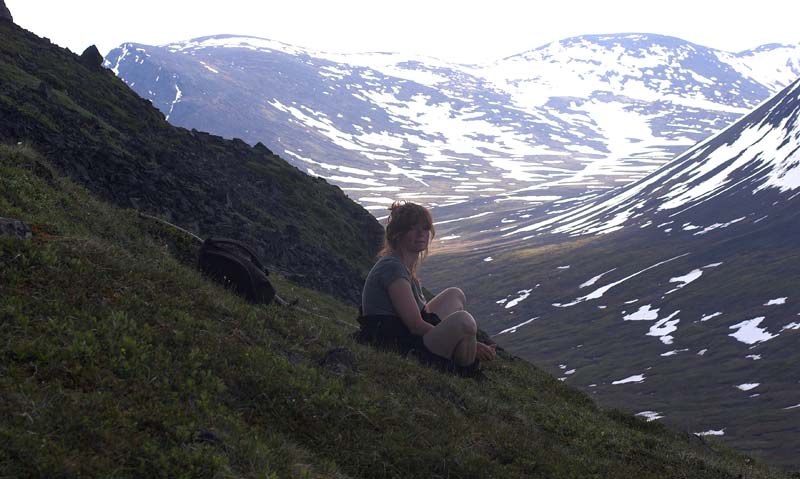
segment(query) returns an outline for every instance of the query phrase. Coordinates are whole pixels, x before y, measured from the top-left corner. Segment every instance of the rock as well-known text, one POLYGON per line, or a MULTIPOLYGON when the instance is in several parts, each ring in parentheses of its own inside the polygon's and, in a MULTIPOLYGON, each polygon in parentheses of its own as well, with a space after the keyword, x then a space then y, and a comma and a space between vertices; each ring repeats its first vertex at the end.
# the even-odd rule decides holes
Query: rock
POLYGON ((4 0, 0 0, 0 19, 3 19, 8 20, 13 22, 13 19, 9 10, 6 6, 4 0))
POLYGON ((344 374, 349 371, 356 371, 356 357, 354 352, 347 348, 335 348, 328 351, 325 355, 319 362, 320 365, 329 369, 338 374, 344 374))
POLYGON ((18 220, 6 218, 0 218, 0 236, 15 236, 24 239, 32 238, 32 232, 29 226, 23 222, 18 220))
POLYGON ((103 60, 102 56, 95 45, 92 45, 87 48, 83 52, 80 57, 82 63, 91 68, 98 69, 102 68, 103 60))
POLYGON ((260 151, 267 154, 271 156, 275 154, 274 153, 262 143, 258 142, 253 148, 256 150, 260 151))

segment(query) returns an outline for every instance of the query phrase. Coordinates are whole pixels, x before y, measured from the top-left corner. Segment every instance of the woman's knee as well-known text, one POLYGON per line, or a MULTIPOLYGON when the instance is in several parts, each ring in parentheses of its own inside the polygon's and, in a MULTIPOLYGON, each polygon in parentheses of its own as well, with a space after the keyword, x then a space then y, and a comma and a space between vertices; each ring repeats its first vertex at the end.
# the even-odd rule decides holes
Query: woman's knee
POLYGON ((457 324, 460 330, 464 334, 473 336, 477 334, 477 325, 475 320, 471 314, 462 310, 463 311, 458 311, 445 318, 449 322, 451 321, 457 324))
POLYGON ((460 304, 462 308, 466 305, 466 297, 464 292, 460 288, 456 287, 449 287, 444 291, 448 294, 456 301, 460 304))

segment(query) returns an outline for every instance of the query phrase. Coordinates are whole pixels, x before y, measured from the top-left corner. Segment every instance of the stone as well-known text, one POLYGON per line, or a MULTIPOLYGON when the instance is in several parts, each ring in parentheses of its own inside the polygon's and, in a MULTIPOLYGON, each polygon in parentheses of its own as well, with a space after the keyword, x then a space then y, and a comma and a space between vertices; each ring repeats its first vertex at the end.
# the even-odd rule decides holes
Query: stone
POLYGON ((21 221, 13 219, 0 217, 0 236, 13 236, 24 239, 28 239, 32 237, 32 231, 28 225, 21 221))
POLYGON ((84 50, 80 57, 82 62, 88 67, 98 69, 102 67, 103 61, 103 57, 95 45, 91 45, 84 50))

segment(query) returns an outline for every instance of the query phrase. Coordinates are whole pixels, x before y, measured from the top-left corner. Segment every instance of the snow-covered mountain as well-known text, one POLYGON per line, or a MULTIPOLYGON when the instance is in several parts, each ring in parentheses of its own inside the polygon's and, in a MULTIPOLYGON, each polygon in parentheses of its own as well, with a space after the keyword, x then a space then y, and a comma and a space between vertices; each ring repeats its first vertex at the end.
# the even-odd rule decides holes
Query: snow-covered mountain
POLYGON ((759 222, 789 206, 800 188, 800 128, 797 109, 800 95, 800 79, 789 88, 763 104, 751 114, 709 139, 698 144, 649 176, 595 201, 530 225, 513 228, 506 236, 533 231, 571 234, 606 233, 634 224, 640 228, 657 228, 668 234, 702 235, 714 229, 744 221, 759 222), (766 193, 779 193, 778 198, 766 193), (735 208, 727 207, 733 201, 735 208))
POLYGON ((692 433, 720 435, 744 450, 797 468, 797 438, 800 433, 800 312, 800 102, 800 83, 798 79, 751 113, 639 181, 547 219, 532 220, 532 224, 512 223, 504 233, 510 242, 432 257, 422 273, 438 289, 458 278, 463 289, 473 294, 471 309, 501 344, 550 370, 565 381, 595 394, 599 402, 673 424, 692 433))
POLYGON ((433 206, 460 204, 459 208, 443 209, 441 217, 487 212, 496 223, 506 211, 517 211, 558 200, 594 194, 640 178, 697 142, 720 130, 800 75, 800 46, 768 45, 736 54, 711 49, 675 38, 649 34, 589 35, 560 41, 486 65, 455 65, 428 58, 386 53, 328 54, 260 38, 222 35, 159 46, 125 44, 109 53, 105 63, 147 100, 151 100, 174 124, 243 139, 252 144, 260 141, 304 171, 327 178, 377 215, 394 198, 412 199, 433 206))

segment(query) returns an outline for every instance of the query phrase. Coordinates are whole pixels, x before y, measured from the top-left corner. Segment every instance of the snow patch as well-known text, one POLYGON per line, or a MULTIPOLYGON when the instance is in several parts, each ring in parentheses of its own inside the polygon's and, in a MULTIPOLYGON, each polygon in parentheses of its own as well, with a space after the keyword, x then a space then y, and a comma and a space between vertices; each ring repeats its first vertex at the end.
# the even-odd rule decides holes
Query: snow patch
POLYGON ((770 340, 778 336, 767 332, 765 328, 760 328, 759 325, 766 317, 759 317, 741 322, 729 327, 729 329, 735 329, 737 331, 728 335, 746 344, 753 344, 770 340))
POLYGON ((642 383, 646 379, 644 375, 640 374, 641 375, 637 375, 631 376, 627 378, 615 381, 612 382, 612 385, 619 385, 629 383, 642 383))
POLYGON ((665 357, 667 357, 675 355, 681 352, 684 352, 689 350, 687 349, 677 349, 679 350, 674 350, 667 352, 661 354, 660 356, 665 357))
POLYGON ((710 430, 702 432, 699 432, 693 433, 697 436, 723 436, 724 434, 724 429, 719 429, 721 430, 710 430))
POLYGON ((540 317, 535 317, 528 320, 503 330, 493 336, 498 336, 503 334, 510 333, 508 334, 514 333, 518 330, 517 329, 530 323, 534 321, 540 317))
POLYGON ((683 276, 678 277, 674 277, 669 280, 670 283, 674 282, 681 283, 683 284, 678 285, 677 290, 687 285, 701 277, 703 273, 701 269, 696 269, 683 276))
POLYGON ((638 311, 627 315, 623 317, 624 320, 629 321, 650 321, 658 319, 658 313, 659 309, 651 309, 651 305, 649 304, 640 307, 638 311))
POLYGON ((658 337, 664 344, 668 345, 672 344, 674 339, 670 334, 677 330, 677 325, 680 321, 680 319, 671 319, 681 311, 677 310, 669 316, 659 321, 651 327, 647 334, 645 335, 650 336, 658 337))
POLYGON ((512 308, 528 297, 533 290, 532 288, 527 290, 521 290, 517 292, 520 296, 508 302, 505 306, 506 309, 512 308))
POLYGON ((738 385, 737 384, 736 388, 741 390, 742 391, 748 391, 754 389, 759 386, 760 386, 760 383, 746 383, 738 385))
POLYGON ((643 417, 649 422, 659 419, 663 418, 664 417, 661 413, 653 411, 641 411, 643 412, 636 413, 635 416, 643 417))
POLYGON ((699 235, 703 235, 717 229, 723 229, 728 227, 745 219, 745 217, 740 217, 729 222, 723 223, 715 223, 696 233, 694 233, 695 236, 699 235))
POLYGON ((703 315, 700 320, 702 322, 704 322, 714 318, 715 317, 719 316, 723 313, 721 312, 715 312, 715 313, 708 315, 703 315))
POLYGON ((781 305, 785 304, 787 299, 789 298, 785 297, 779 297, 781 298, 777 298, 769 300, 768 302, 764 304, 764 306, 781 305))
POLYGON ((578 287, 582 288, 594 285, 597 281, 605 275, 617 269, 615 268, 612 269, 594 277, 585 282, 578 287))

